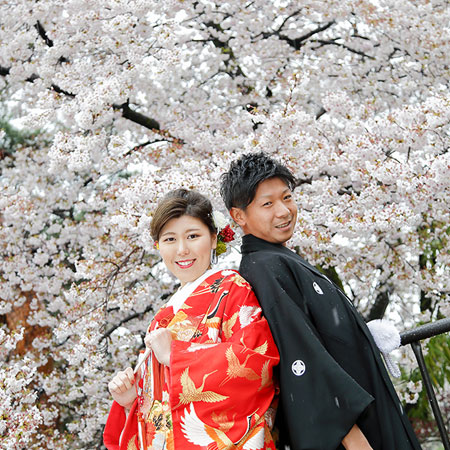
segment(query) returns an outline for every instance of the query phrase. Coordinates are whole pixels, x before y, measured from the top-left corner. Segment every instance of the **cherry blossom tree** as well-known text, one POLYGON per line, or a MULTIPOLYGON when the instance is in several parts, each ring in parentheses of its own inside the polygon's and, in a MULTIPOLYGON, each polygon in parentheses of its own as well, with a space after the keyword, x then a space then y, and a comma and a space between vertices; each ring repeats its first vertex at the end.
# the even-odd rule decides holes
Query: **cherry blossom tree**
MULTIPOLYGON (((264 150, 285 162, 299 179, 295 194, 300 210, 297 230, 289 245, 340 283, 367 319, 389 317, 402 329, 449 314, 449 124, 450 10, 446 1, 419 0, 337 1, 199 0, 66 0, 5 0, 0 3, 0 86, 3 109, 7 112, 0 136, 0 305, 2 354, 0 434, 8 448, 101 448, 101 432, 111 400, 105 386, 114 372, 134 362, 150 317, 176 286, 162 266, 149 235, 150 216, 158 199, 170 189, 183 186, 200 190, 225 212, 218 194, 219 175, 242 153, 264 150), (33 138, 17 139, 24 130, 39 130, 33 138)), ((398 386, 405 399, 417 386, 398 386)))

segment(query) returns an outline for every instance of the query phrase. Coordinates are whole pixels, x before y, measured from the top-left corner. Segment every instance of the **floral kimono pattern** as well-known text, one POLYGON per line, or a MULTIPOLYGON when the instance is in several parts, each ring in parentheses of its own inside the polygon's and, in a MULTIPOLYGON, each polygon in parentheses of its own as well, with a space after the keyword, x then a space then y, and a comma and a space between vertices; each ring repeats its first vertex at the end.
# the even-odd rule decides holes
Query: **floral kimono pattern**
POLYGON ((152 321, 149 330, 166 327, 173 333, 170 368, 162 365, 151 355, 140 370, 137 386, 138 397, 128 417, 119 449, 136 450, 158 449, 177 450, 251 449, 256 450, 275 449, 271 433, 276 398, 272 374, 274 366, 279 362, 278 352, 256 298, 248 283, 237 272, 228 270, 215 272, 198 286, 175 314, 171 306, 161 308, 152 321))

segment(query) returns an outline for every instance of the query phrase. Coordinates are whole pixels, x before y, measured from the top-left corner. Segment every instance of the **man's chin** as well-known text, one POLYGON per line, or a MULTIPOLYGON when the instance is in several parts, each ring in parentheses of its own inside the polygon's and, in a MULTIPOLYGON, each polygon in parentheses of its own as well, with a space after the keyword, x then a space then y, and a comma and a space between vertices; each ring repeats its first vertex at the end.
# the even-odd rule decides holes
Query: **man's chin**
POLYGON ((273 233, 271 237, 271 242, 285 245, 284 244, 291 239, 294 230, 287 230, 282 232, 278 231, 273 233))

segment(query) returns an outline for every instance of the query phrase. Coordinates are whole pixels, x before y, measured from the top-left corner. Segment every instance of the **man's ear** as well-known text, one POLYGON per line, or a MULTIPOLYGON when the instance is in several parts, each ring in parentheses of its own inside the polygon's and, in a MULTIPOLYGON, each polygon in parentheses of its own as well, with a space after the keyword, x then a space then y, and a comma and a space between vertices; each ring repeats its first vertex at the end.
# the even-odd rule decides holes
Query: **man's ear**
POLYGON ((233 206, 229 212, 234 221, 242 228, 246 225, 246 218, 245 211, 240 208, 234 207, 233 206))

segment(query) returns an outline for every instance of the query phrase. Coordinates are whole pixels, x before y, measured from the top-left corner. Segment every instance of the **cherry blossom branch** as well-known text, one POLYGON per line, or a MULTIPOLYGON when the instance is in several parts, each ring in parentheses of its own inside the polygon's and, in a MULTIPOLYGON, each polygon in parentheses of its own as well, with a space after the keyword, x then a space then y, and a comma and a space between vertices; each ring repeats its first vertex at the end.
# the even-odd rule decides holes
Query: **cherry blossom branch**
POLYGON ((160 130, 160 125, 158 121, 134 110, 129 107, 129 101, 121 105, 113 105, 113 108, 117 110, 121 110, 123 117, 150 130, 160 130))
MULTIPOLYGON (((150 304, 141 312, 137 312, 130 315, 124 318, 117 323, 113 326, 103 333, 100 339, 100 342, 108 338, 114 331, 133 319, 140 318, 144 317, 145 314, 149 312, 154 310, 153 306, 154 305, 150 304)), ((161 298, 166 299, 169 295, 173 295, 171 293, 166 295, 161 297, 161 298)))
POLYGON ((269 36, 274 34, 279 36, 280 40, 282 40, 286 42, 292 47, 296 50, 298 50, 302 47, 303 43, 309 39, 313 36, 324 31, 334 25, 335 21, 333 20, 313 30, 298 38, 293 39, 281 34, 278 32, 273 33, 269 33, 269 36))
POLYGON ((354 53, 366 58, 373 60, 377 59, 359 50, 354 49, 342 43, 336 42, 336 40, 340 38, 334 38, 336 39, 324 40, 319 39, 310 41, 316 43, 322 44, 319 47, 327 45, 334 45, 345 49, 352 53, 354 53))
POLYGON ((36 22, 35 27, 39 35, 44 41, 48 47, 53 47, 54 45, 53 41, 48 37, 45 30, 39 21, 36 22))
MULTIPOLYGON (((127 119, 150 130, 155 131, 155 130, 160 131, 160 125, 158 121, 154 119, 136 111, 130 108, 128 101, 120 105, 111 105, 116 110, 120 110, 123 118, 127 119)), ((58 93, 66 96, 74 99, 76 95, 68 91, 61 88, 57 85, 52 83, 51 85, 51 89, 58 93)), ((0 66, 0 75, 6 77, 10 72, 10 68, 0 66)), ((28 82, 33 82, 41 77, 34 74, 24 80, 28 82)))
POLYGON ((386 310, 390 302, 390 294, 389 290, 380 289, 377 295, 374 302, 371 307, 369 313, 367 314, 366 321, 369 321, 383 318, 386 310))

